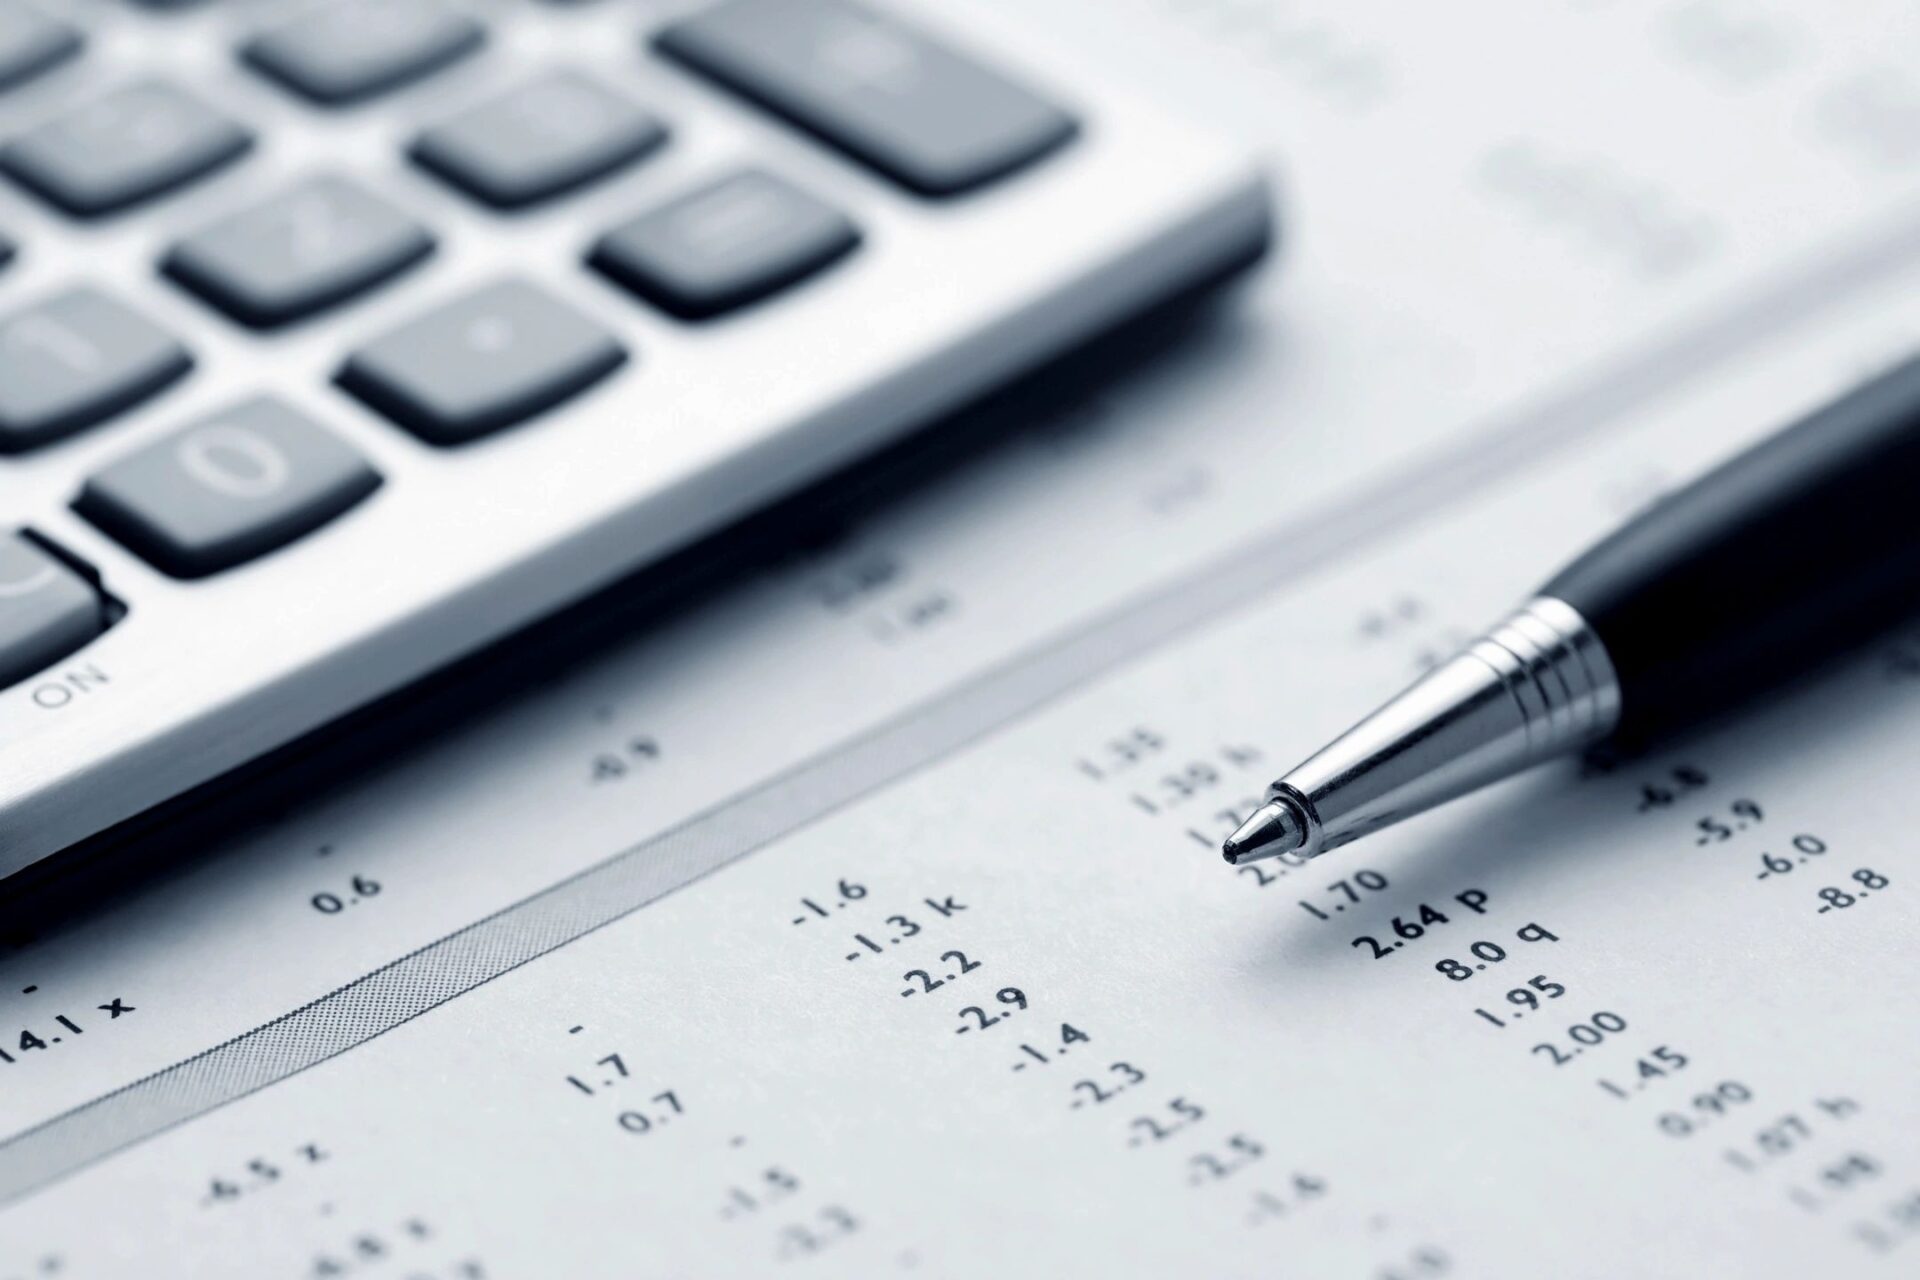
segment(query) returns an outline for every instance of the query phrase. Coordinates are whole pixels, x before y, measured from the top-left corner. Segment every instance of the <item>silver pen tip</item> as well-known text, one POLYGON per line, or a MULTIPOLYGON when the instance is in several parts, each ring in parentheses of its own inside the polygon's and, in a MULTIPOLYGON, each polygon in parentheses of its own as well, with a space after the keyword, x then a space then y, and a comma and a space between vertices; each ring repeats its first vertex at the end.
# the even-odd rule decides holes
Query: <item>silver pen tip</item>
POLYGON ((1306 842, 1307 831, 1304 821, 1292 805, 1280 800, 1274 800, 1263 804, 1223 842, 1223 856, 1228 863, 1236 866, 1298 850, 1306 842))

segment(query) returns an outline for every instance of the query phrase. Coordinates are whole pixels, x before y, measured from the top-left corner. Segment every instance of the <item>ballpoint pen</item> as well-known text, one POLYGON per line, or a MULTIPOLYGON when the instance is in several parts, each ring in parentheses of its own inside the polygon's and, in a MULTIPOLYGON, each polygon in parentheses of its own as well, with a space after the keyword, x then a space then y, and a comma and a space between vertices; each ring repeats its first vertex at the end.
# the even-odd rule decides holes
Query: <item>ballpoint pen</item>
POLYGON ((1554 757, 1608 742, 1630 750, 1650 746, 1806 669, 1920 608, 1920 357, 1914 355, 1662 500, 1579 557, 1507 618, 1268 788, 1264 802, 1223 844, 1224 857, 1235 866, 1285 853, 1308 859, 1554 757))

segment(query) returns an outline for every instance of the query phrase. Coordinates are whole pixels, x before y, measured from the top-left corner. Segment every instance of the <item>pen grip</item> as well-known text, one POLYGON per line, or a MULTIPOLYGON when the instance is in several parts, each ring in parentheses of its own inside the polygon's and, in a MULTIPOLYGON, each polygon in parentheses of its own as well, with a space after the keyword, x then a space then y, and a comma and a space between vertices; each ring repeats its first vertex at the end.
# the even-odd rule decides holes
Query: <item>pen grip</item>
POLYGON ((1684 728, 1806 669, 1910 614, 1920 599, 1920 357, 1913 357, 1785 429, 1660 502, 1564 569, 1540 592, 1572 604, 1601 638, 1621 681, 1621 720, 1614 739, 1631 747, 1684 728))

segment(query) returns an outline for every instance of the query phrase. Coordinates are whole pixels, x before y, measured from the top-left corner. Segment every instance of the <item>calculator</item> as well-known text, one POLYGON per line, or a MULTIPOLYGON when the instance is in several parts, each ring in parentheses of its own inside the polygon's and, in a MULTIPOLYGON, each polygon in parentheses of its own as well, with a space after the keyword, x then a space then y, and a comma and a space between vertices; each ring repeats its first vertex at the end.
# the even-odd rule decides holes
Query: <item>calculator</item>
POLYGON ((1255 156, 1158 108, 1001 12, 956 3, 746 0, 685 4, 571 0, 0 0, 0 810, 0 873, 4 875, 220 775, 568 604, 1127 319, 1253 262, 1272 234, 1268 188, 1255 156))

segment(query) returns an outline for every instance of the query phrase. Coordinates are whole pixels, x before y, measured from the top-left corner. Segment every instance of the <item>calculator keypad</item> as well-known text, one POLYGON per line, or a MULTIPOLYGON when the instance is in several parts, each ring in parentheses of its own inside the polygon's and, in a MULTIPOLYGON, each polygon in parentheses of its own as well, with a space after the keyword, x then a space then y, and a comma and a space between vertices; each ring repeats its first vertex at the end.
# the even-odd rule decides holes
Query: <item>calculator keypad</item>
POLYGON ((662 52, 808 131, 919 195, 948 196, 971 190, 1039 158, 1072 138, 1077 124, 1065 111, 988 67, 896 20, 846 0, 726 0, 667 27, 656 42, 662 52))
POLYGON ((163 271, 243 324, 265 328, 304 318, 363 293, 425 258, 433 250, 434 239, 420 222, 354 180, 331 174, 308 178, 261 203, 224 217, 178 242, 164 258, 163 271))
POLYGON ((74 508, 168 575, 197 578, 228 569, 292 542, 357 504, 380 485, 380 477, 355 451, 308 417, 276 399, 262 395, 129 452, 88 478, 74 508))
POLYGON ((183 346, 147 318, 93 287, 76 287, 0 319, 0 454, 20 452, 84 429, 151 396, 186 374, 193 361, 183 346))
POLYGON ((544 412, 597 382, 627 360, 625 349, 600 325, 526 280, 507 278, 472 291, 382 335, 353 352, 337 377, 343 387, 429 442, 444 445, 464 443, 544 412))
POLYGON ((342 107, 400 88, 476 51, 485 40, 485 30, 476 20, 432 0, 331 0, 250 39, 241 50, 244 61, 283 85, 319 104, 342 107))
POLYGON ((38 543, 15 531, 0 533, 0 688, 13 684, 78 649, 106 629, 104 604, 94 586, 38 543))
POLYGON ((42 198, 76 217, 95 217, 119 211, 179 188, 241 157, 253 144, 252 132, 190 92, 160 79, 127 84, 36 127, 0 148, 0 169, 42 198))
POLYGON ((552 71, 429 128, 416 139, 410 153, 418 163, 482 202, 500 208, 520 208, 547 200, 624 168, 659 147, 666 140, 666 129, 655 116, 594 80, 571 71, 552 71))
POLYGON ((1076 126, 1058 107, 889 13, 939 0, 634 3, 630 0, 0 0, 0 485, 8 522, 76 584, 50 623, 0 602, 0 671, 30 682, 0 691, 0 729, 42 722, 43 694, 94 730, 50 741, 62 779, 137 756, 98 806, 27 834, 0 828, 0 875, 39 846, 172 795, 188 774, 345 707, 343 654, 365 655, 364 689, 388 689, 445 659, 463 634, 477 643, 619 572, 904 429, 909 408, 987 386, 1012 366, 988 328, 1009 316, 1036 352, 1132 305, 1118 283, 1185 271, 1149 261, 1158 236, 1214 218, 1237 228, 1258 203, 1229 158, 1205 147, 1180 156, 1149 109, 1117 97, 1083 165, 998 200, 976 194, 1066 141, 1076 126), (1129 183, 1128 151, 1166 179, 1097 239, 1071 231, 1081 212, 1129 183), (455 601, 478 610, 441 629, 418 622, 455 601), (251 705, 260 735, 213 727, 251 705), (380 647, 375 638, 411 629, 420 644, 380 647), (935 209, 922 196, 977 193, 935 209), (768 20, 774 45, 740 24, 768 20))
POLYGON ((0 90, 9 89, 37 76, 78 53, 83 43, 80 33, 73 26, 52 17, 43 9, 25 0, 0 0, 0 90))
POLYGON ((709 318, 765 297, 816 272, 853 250, 860 235, 847 216, 783 179, 755 168, 735 172, 621 225, 600 238, 589 257, 594 266, 668 312, 687 319, 709 318))

